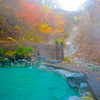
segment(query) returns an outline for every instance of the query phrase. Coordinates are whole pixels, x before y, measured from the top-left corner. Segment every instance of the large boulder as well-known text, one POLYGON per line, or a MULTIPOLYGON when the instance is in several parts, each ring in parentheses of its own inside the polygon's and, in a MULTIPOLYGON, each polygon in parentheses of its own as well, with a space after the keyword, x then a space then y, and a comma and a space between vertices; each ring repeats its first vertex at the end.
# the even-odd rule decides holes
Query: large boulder
POLYGON ((11 63, 9 59, 8 60, 9 57, 4 58, 6 57, 2 55, 4 54, 0 53, 0 65, 3 66, 11 66, 11 63))
POLYGON ((29 56, 25 58, 25 60, 30 61, 32 60, 31 56, 29 56))
POLYGON ((0 51, 0 61, 1 63, 4 59, 3 55, 0 51))
POLYGON ((86 77, 87 79, 86 74, 85 74, 81 72, 77 72, 75 73, 70 73, 66 78, 67 82, 69 85, 70 86, 74 88, 79 88, 81 82, 86 82, 86 77))
POLYGON ((86 100, 81 98, 82 97, 75 96, 73 96, 68 99, 69 100, 86 100))
POLYGON ((15 66, 18 67, 24 67, 28 65, 28 64, 27 60, 21 60, 19 59, 16 63, 15 61, 15 66))
POLYGON ((3 60, 1 62, 2 67, 3 66, 11 66, 11 62, 7 59, 3 60))
POLYGON ((4 56, 3 55, 0 51, 0 56, 4 56))
POLYGON ((16 62, 15 61, 14 57, 9 55, 8 55, 3 56, 9 60, 7 61, 10 61, 12 63, 16 62))
POLYGON ((80 85, 79 92, 82 97, 82 95, 83 93, 91 90, 90 89, 90 88, 87 83, 81 83, 80 85))
POLYGON ((21 60, 25 58, 26 57, 22 54, 16 54, 15 56, 15 60, 18 61, 20 59, 21 60))
POLYGON ((85 92, 80 96, 85 97, 90 97, 90 95, 85 92))
POLYGON ((54 69, 54 72, 56 72, 66 77, 68 76, 68 72, 64 70, 58 69, 54 69))

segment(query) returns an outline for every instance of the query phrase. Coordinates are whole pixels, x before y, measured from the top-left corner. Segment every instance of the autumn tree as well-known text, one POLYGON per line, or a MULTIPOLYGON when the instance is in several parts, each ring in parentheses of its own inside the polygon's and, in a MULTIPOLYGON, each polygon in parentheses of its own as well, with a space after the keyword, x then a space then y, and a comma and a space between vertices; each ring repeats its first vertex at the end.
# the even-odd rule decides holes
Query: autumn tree
POLYGON ((68 31, 67 29, 68 27, 68 23, 67 25, 69 18, 67 21, 66 18, 67 15, 65 15, 60 12, 54 11, 54 7, 56 8, 58 8, 54 6, 56 5, 56 1, 52 0, 53 1, 43 1, 41 0, 41 5, 39 4, 39 0, 20 0, 16 1, 12 0, 6 1, 8 0, 3 0, 2 3, 1 21, 1 26, 0 37, 1 35, 2 39, 9 40, 16 40, 29 41, 41 43, 47 43, 50 39, 50 37, 54 37, 54 39, 58 38, 59 37, 63 39, 63 38, 68 31), (65 23, 66 20, 66 25, 65 23))
MULTIPOLYGON (((78 45, 79 43, 79 48, 76 54, 75 54, 77 58, 81 57, 82 60, 88 60, 88 61, 93 63, 95 62, 99 62, 100 56, 100 51, 99 53, 100 49, 99 43, 100 41, 100 32, 99 34, 100 28, 99 29, 100 24, 99 21, 100 23, 99 15, 100 17, 100 12, 99 8, 100 10, 99 4, 99 0, 98 2, 94 2, 93 4, 93 8, 91 9, 89 9, 88 10, 88 14, 87 11, 83 13, 85 14, 87 14, 83 16, 84 23, 80 26, 79 27, 79 31, 80 35, 79 33, 76 38, 73 40, 77 41, 78 45), (91 15, 91 10, 92 10, 92 12, 94 15, 94 16, 91 15), (90 18, 89 20, 85 20, 85 18, 90 18), (88 16, 86 15, 89 14, 88 16), (91 16, 93 17, 89 17, 91 16)), ((91 2, 90 3, 91 5, 91 2)))

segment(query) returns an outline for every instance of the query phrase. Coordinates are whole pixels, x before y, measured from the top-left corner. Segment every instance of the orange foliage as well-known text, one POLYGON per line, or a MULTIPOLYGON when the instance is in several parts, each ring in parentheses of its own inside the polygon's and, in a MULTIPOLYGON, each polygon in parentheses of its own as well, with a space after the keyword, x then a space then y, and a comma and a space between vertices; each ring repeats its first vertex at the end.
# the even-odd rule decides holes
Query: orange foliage
POLYGON ((99 80, 100 80, 100 78, 96 78, 99 80))

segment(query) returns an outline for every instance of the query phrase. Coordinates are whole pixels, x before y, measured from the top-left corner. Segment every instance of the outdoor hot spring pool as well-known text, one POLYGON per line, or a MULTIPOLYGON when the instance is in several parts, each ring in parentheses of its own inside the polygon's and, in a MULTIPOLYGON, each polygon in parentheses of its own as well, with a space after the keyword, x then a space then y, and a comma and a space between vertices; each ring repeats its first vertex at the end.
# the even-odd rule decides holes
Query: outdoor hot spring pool
POLYGON ((52 72, 48 71, 38 70, 39 65, 36 65, 31 68, 29 67, 0 67, 0 100, 68 100, 69 97, 74 96, 79 96, 79 95, 78 91, 73 89, 69 87, 66 81, 63 76, 57 73, 52 72))

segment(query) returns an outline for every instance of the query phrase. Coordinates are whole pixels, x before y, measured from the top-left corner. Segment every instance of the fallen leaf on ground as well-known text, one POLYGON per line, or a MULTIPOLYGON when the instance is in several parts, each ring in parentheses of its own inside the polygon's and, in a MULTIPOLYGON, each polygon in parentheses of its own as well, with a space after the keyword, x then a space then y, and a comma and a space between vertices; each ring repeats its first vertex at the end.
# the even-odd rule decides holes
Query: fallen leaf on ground
POLYGON ((99 80, 100 80, 100 78, 96 78, 99 80))
POLYGON ((86 70, 82 69, 80 70, 84 71, 86 70))
POLYGON ((87 74, 89 73, 85 72, 83 73, 87 74))

